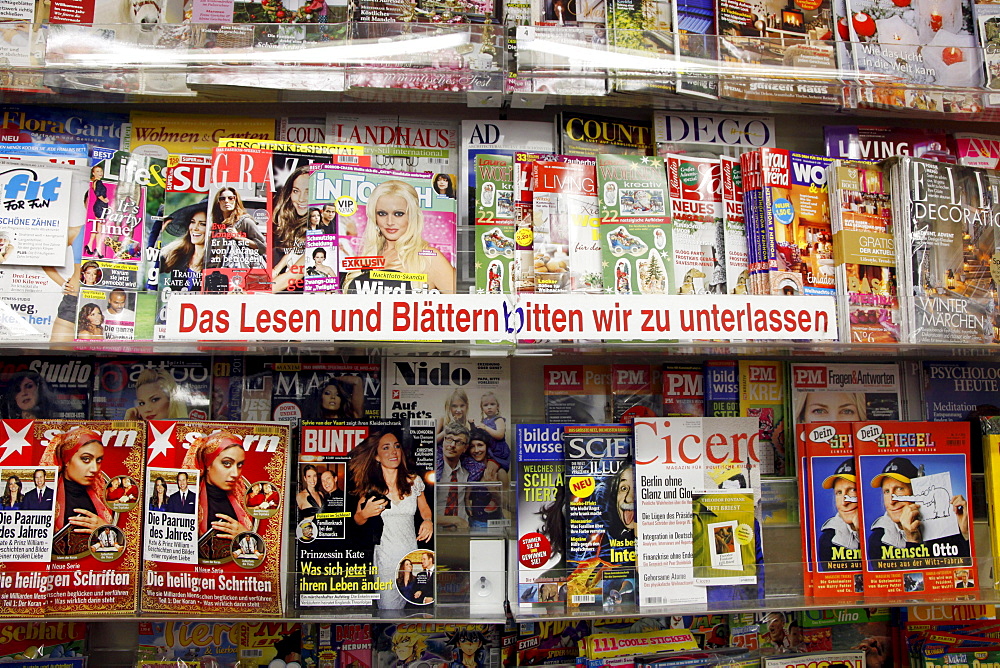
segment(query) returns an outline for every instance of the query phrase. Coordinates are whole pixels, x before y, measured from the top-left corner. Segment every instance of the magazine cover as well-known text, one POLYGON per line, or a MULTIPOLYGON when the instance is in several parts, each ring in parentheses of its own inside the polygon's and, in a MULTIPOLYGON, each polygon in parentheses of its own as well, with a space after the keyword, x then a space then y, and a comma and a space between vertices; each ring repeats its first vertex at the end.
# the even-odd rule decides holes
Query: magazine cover
POLYGON ((925 89, 920 85, 933 84, 944 87, 976 87, 982 84, 981 54, 978 49, 970 0, 953 0, 943 3, 926 0, 918 0, 902 5, 886 0, 847 0, 850 45, 854 66, 860 73, 890 74, 913 87, 899 87, 895 96, 870 97, 865 89, 861 90, 861 103, 892 107, 896 106, 940 112, 957 112, 967 104, 964 93, 951 94, 925 89))
POLYGON ((307 626, 297 622, 266 622, 260 623, 246 622, 239 626, 239 643, 237 648, 238 664, 241 668, 268 668, 303 656, 303 643, 307 626))
POLYGON ((121 420, 209 419, 211 377, 210 360, 206 358, 170 358, 159 362, 127 361, 99 361, 95 367, 91 415, 94 419, 121 420))
POLYGON ((828 166, 828 172, 832 221, 838 315, 840 340, 861 343, 896 343, 900 341, 901 326, 895 246, 890 197, 886 175, 879 166, 868 162, 852 162, 836 160, 828 166))
POLYGON ((378 294, 420 292, 454 293, 456 288, 455 266, 457 247, 456 203, 453 198, 436 193, 431 172, 405 172, 386 169, 319 166, 312 168, 310 178, 311 190, 310 205, 318 207, 334 203, 337 212, 338 260, 339 283, 343 292, 378 294))
POLYGON ((157 313, 158 338, 162 338, 162 329, 165 325, 166 306, 172 292, 201 292, 203 284, 202 271, 205 265, 208 236, 208 195, 212 158, 207 155, 172 155, 167 156, 167 183, 164 198, 164 215, 158 235, 156 274, 150 276, 159 293, 157 313))
POLYGON ((577 620, 549 620, 533 622, 522 622, 517 625, 518 632, 516 654, 516 666, 527 666, 571 663, 577 655, 577 643, 589 635, 591 630, 591 621, 585 619, 577 620))
POLYGON ((825 154, 831 158, 875 161, 903 155, 946 162, 956 162, 955 156, 948 152, 950 143, 948 133, 932 129, 883 126, 836 125, 823 127, 825 154))
POLYGON ((341 623, 339 624, 316 624, 318 637, 316 646, 319 659, 318 664, 319 668, 335 668, 340 665, 346 667, 355 665, 372 667, 373 633, 372 625, 367 623, 341 623))
POLYGON ((143 290, 151 282, 155 286, 155 264, 159 230, 162 223, 166 180, 166 160, 120 151, 95 154, 90 173, 91 184, 87 195, 87 225, 84 238, 83 261, 96 261, 104 274, 102 285, 130 290, 143 290))
POLYGON ((984 361, 969 362, 965 361, 939 362, 923 361, 922 366, 923 409, 926 420, 934 422, 953 422, 968 421, 980 417, 1000 415, 1000 403, 997 392, 1000 392, 1000 364, 984 361))
POLYGON ((315 116, 282 116, 277 119, 277 127, 276 140, 298 143, 327 143, 326 127, 327 117, 320 115, 315 116))
POLYGON ((4 194, 4 211, 17 211, 16 215, 0 216, 0 265, 33 265, 52 266, 62 264, 65 259, 65 250, 68 241, 70 213, 76 202, 85 193, 75 191, 74 166, 33 160, 16 162, 0 174, 0 186, 4 194))
POLYGON ((628 423, 637 417, 656 417, 663 406, 661 369, 659 365, 623 364, 616 363, 611 365, 611 383, 613 422, 628 423))
POLYGON ((129 150, 124 141, 131 133, 128 114, 106 113, 60 107, 25 105, 1 105, 0 113, 0 141, 36 144, 57 143, 84 143, 92 148, 99 147, 112 151, 129 150))
POLYGON ((598 211, 596 174, 594 164, 568 162, 539 162, 534 164, 531 174, 534 266, 534 283, 536 292, 579 292, 601 294, 603 290, 602 249, 598 211))
POLYGON ((462 665, 468 668, 487 668, 499 660, 496 637, 501 625, 491 624, 443 624, 412 622, 402 622, 395 624, 373 624, 373 637, 372 668, 417 668, 422 665, 462 665))
POLYGON ((139 623, 139 631, 137 660, 177 661, 198 661, 201 666, 209 661, 216 661, 219 668, 236 668, 238 639, 240 622, 177 621, 159 622, 144 621, 139 623))
POLYGON ((505 359, 475 360, 439 356, 384 357, 382 375, 382 419, 405 419, 433 419, 435 447, 435 477, 438 486, 435 517, 439 602, 469 603, 470 533, 485 533, 500 536, 510 521, 510 509, 497 504, 493 494, 510 476, 512 427, 510 420, 511 395, 509 366, 505 359))
POLYGON ((530 153, 518 150, 513 157, 514 242, 515 254, 515 292, 532 292, 536 290, 535 271, 548 271, 547 260, 543 253, 536 261, 534 253, 534 199, 533 176, 535 165, 541 162, 559 162, 561 156, 550 153, 530 153))
POLYGON ((706 398, 703 367, 699 365, 692 365, 665 363, 661 367, 663 406, 659 414, 664 417, 701 417, 706 415, 705 410, 706 398))
POLYGON ((688 58, 700 65, 719 60, 717 29, 717 10, 715 2, 702 0, 676 0, 672 5, 674 13, 673 20, 674 29, 678 33, 674 41, 674 53, 680 72, 676 82, 676 92, 700 98, 717 99, 719 95, 719 80, 717 74, 709 67, 692 68, 692 72, 685 72, 682 65, 688 58))
POLYGON ((897 229, 897 261, 902 277, 901 311, 910 316, 909 341, 917 343, 990 343, 996 341, 997 294, 989 263, 998 250, 998 239, 993 222, 996 215, 1000 181, 990 172, 973 168, 905 157, 893 159, 890 164, 894 200, 903 204, 893 207, 893 219, 897 229))
MULTIPOLYGON (((513 157, 518 152, 550 154, 554 151, 553 127, 550 122, 491 120, 462 120, 461 125, 461 141, 458 214, 460 224, 472 228, 476 217, 477 194, 475 178, 475 161, 478 154, 487 154, 513 157)), ((461 262, 459 266, 460 273, 459 280, 464 284, 475 280, 473 263, 461 262)), ((473 228, 463 243, 462 248, 476 248, 475 231, 473 228)))
POLYGON ((770 294, 769 289, 764 291, 764 284, 769 282, 769 267, 767 262, 762 259, 764 242, 762 224, 761 226, 762 214, 761 208, 763 177, 762 150, 758 149, 741 154, 740 165, 743 189, 743 208, 748 254, 748 269, 747 294, 770 294))
POLYGON ((726 156, 720 156, 720 165, 722 176, 722 197, 724 236, 723 245, 725 249, 726 294, 748 294, 749 262, 746 225, 744 211, 742 168, 739 159, 726 156))
POLYGON ((692 496, 692 512, 693 579, 695 584, 705 586, 755 584, 758 564, 756 558, 757 549, 754 530, 755 504, 755 492, 715 491, 693 491, 692 496))
POLYGON ((33 616, 48 614, 135 614, 138 605, 139 575, 139 539, 141 520, 142 458, 145 442, 143 425, 133 421, 4 420, 3 446, 7 449, 1 474, 5 483, 0 520, 3 524, 0 552, 6 565, 2 603, 4 615, 33 616))
MULTIPOLYGON (((765 2, 748 5, 730 0, 720 0, 716 6, 718 16, 717 33, 725 36, 719 45, 721 60, 741 72, 744 77, 763 79, 763 72, 786 67, 826 71, 830 75, 837 70, 833 41, 834 22, 830 0, 789 2, 765 2)), ((771 84, 765 81, 746 82, 725 80, 720 83, 720 93, 727 97, 750 100, 815 104, 840 104, 842 89, 821 79, 796 81, 795 77, 787 76, 794 81, 771 84)))
POLYGON ((673 284, 673 240, 667 208, 668 186, 666 174, 662 161, 641 155, 602 155, 598 156, 597 170, 600 205, 602 253, 604 272, 604 284, 612 294, 674 294, 679 286, 673 284))
POLYGON ((377 601, 380 609, 393 610, 432 604, 435 599, 433 521, 434 503, 432 426, 410 428, 405 420, 348 420, 337 424, 305 422, 301 428, 299 453, 294 471, 297 481, 295 521, 297 605, 301 607, 369 606, 377 601), (376 482, 371 471, 382 471, 381 479, 376 482), (388 480, 388 469, 394 469, 392 479, 388 480))
POLYGON ((636 603, 637 592, 636 569, 636 495, 632 427, 625 425, 567 425, 562 428, 565 460, 564 479, 567 527, 566 557, 567 581, 566 605, 569 609, 598 604, 613 609, 618 606, 636 603))
POLYGON ((904 417, 901 407, 904 403, 901 372, 897 364, 849 364, 794 363, 789 366, 793 423, 797 425, 812 422, 883 420, 898 420, 904 417))
POLYGON ((865 651, 841 651, 839 652, 820 652, 808 654, 783 654, 779 656, 762 658, 761 668, 797 668, 804 666, 811 668, 832 668, 839 666, 850 668, 863 668, 867 665, 865 651))
POLYGON ((768 255, 776 261, 771 277, 771 294, 833 295, 835 290, 835 278, 830 210, 826 185, 828 158, 803 154, 777 149, 763 149, 764 173, 762 193, 763 224, 769 239, 768 255))
POLYGON ((653 112, 653 135, 657 155, 664 157, 668 154, 689 154, 701 157, 715 157, 728 156, 738 158, 740 154, 756 148, 775 145, 775 119, 769 116, 725 115, 658 110, 653 112))
POLYGON ((727 282, 725 232, 722 215, 721 164, 717 159, 674 154, 668 154, 664 160, 667 173, 673 247, 674 279, 677 294, 727 294, 727 282))
POLYGON ((212 181, 209 191, 210 209, 208 259, 204 276, 204 291, 209 292, 248 293, 257 292, 303 292, 306 272, 306 238, 311 216, 309 191, 310 165, 330 163, 333 159, 331 153, 305 152, 248 148, 218 148, 213 152, 212 181))
POLYGON ((272 118, 210 114, 180 114, 135 110, 129 114, 131 133, 126 149, 139 154, 165 159, 172 154, 211 155, 219 143, 220 138, 236 137, 244 139, 269 140, 275 138, 275 123, 272 118))
POLYGON ((767 476, 782 476, 795 467, 790 464, 793 447, 785 447, 791 438, 786 439, 785 434, 791 427, 787 415, 785 370, 784 363, 779 361, 753 361, 740 359, 738 363, 739 407, 741 417, 757 417, 760 422, 760 440, 757 447, 761 464, 761 474, 767 476))
POLYGON ((323 422, 334 420, 353 420, 379 417, 381 408, 381 368, 380 364, 356 363, 273 363, 273 371, 270 420, 288 423, 292 428, 304 421, 323 422))
POLYGON ((859 486, 862 490, 860 520, 865 594, 875 596, 901 595, 913 592, 950 593, 962 588, 978 589, 975 555, 970 532, 974 515, 970 493, 970 443, 968 423, 900 422, 856 422, 852 428, 859 486))
POLYGON ((91 392, 94 381, 94 364, 91 360, 73 357, 41 356, 36 358, 20 357, 0 366, 0 393, 2 400, 0 407, 0 417, 8 419, 80 420, 90 418, 91 392))
POLYGON ((146 494, 140 502, 145 512, 143 551, 145 569, 142 608, 145 613, 195 612, 220 615, 280 615, 284 598, 282 508, 289 437, 288 426, 274 423, 199 422, 176 420, 150 420, 146 472, 146 494))
POLYGON ((453 198, 457 196, 456 180, 459 166, 458 135, 458 124, 452 121, 391 115, 383 116, 327 113, 325 137, 329 143, 364 146, 364 155, 374 156, 372 166, 403 171, 432 171, 439 177, 435 183, 438 193, 453 198))
MULTIPOLYGON (((958 163, 962 165, 987 169, 996 169, 1000 164, 1000 136, 956 132, 951 135, 951 145, 953 145, 958 158, 958 163)), ((990 87, 999 88, 1000 84, 990 87)))
POLYGON ((0 656, 5 662, 11 662, 21 657, 32 655, 40 659, 68 657, 82 657, 87 646, 87 624, 83 622, 5 622, 0 625, 0 636, 3 640, 3 652, 0 656))
POLYGON ((556 134, 559 144, 558 153, 563 155, 595 157, 599 154, 653 155, 653 146, 651 123, 606 116, 599 116, 569 112, 562 112, 555 118, 556 134))
POLYGON ((759 494, 761 470, 754 441, 758 440, 759 425, 753 418, 640 418, 635 421, 636 464, 638 487, 646 491, 639 495, 636 508, 638 514, 637 559, 642 592, 640 607, 753 598, 758 595, 758 584, 763 587, 762 569, 757 566, 763 562, 759 524, 754 507, 759 494), (746 556, 754 568, 743 582, 708 586, 696 584, 691 536, 694 524, 692 496, 693 492, 718 490, 750 493, 754 500, 748 526, 738 531, 743 540, 756 542, 752 557, 746 556), (745 584, 749 589, 732 585, 745 584))
POLYGON ((740 413, 737 362, 733 360, 709 360, 704 363, 703 372, 703 385, 705 392, 705 417, 739 417, 740 413))
MULTIPOLYGON (((148 297, 153 297, 155 306, 155 295, 144 295, 134 290, 119 288, 107 289, 81 286, 78 300, 76 340, 131 340, 153 337, 143 337, 142 324, 152 322, 148 317, 155 315, 148 307, 151 303, 148 297), (143 302, 146 306, 145 313, 140 313, 140 306, 143 302)), ((90 271, 89 262, 84 263, 84 272, 90 271)))
POLYGON ((544 369, 545 421, 549 423, 565 424, 570 423, 599 423, 611 421, 611 371, 609 365, 545 365, 544 369))
POLYGON ((566 603, 566 551, 564 474, 565 470, 562 424, 516 424, 516 440, 518 452, 518 490, 517 513, 518 539, 517 547, 518 571, 518 603, 521 608, 530 609, 546 603, 566 603))
POLYGON ((851 437, 851 422, 817 422, 798 424, 796 430, 796 444, 805 459, 804 483, 802 493, 806 506, 812 511, 803 523, 803 533, 810 562, 806 571, 811 577, 809 594, 819 597, 839 596, 851 597, 862 593, 862 571, 859 532, 859 503, 858 480, 851 437))
POLYGON ((476 293, 481 294, 513 294, 515 290, 514 268, 522 265, 515 256, 515 224, 513 194, 513 157, 501 155, 480 154, 475 157, 475 177, 476 181, 475 216, 476 235, 475 254, 477 268, 476 273, 476 293))

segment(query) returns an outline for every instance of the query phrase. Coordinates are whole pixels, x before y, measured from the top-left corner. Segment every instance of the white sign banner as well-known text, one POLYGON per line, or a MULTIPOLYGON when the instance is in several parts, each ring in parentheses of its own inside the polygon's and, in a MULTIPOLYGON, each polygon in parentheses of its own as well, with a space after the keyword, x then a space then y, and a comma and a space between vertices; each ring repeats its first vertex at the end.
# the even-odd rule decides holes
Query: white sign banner
POLYGON ((336 341, 527 340, 608 339, 642 341, 711 339, 716 340, 836 340, 837 332, 835 298, 826 296, 636 295, 463 295, 224 295, 174 293, 168 303, 166 340, 336 341))

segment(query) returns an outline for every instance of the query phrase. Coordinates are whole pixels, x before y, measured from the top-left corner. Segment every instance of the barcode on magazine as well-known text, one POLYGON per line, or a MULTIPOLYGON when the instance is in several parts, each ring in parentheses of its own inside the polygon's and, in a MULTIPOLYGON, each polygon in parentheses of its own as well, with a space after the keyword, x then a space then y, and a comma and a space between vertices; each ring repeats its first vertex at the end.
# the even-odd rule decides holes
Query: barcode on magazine
POLYGON ((409 422, 411 427, 418 428, 423 428, 434 427, 436 423, 435 418, 411 418, 409 422))
POLYGON ((491 519, 487 521, 487 528, 500 527, 505 527, 510 526, 510 519, 491 519))
POLYGON ((241 656, 245 658, 259 658, 263 656, 263 649, 246 649, 241 652, 241 656))
POLYGON ((643 597, 643 603, 647 604, 658 605, 663 603, 663 596, 651 596, 649 597, 643 597))
POLYGON ((584 595, 572 595, 572 602, 576 604, 594 603, 596 599, 595 595, 591 594, 584 595))
POLYGON ((359 161, 359 156, 353 155, 341 155, 337 157, 338 164, 357 164, 359 161))

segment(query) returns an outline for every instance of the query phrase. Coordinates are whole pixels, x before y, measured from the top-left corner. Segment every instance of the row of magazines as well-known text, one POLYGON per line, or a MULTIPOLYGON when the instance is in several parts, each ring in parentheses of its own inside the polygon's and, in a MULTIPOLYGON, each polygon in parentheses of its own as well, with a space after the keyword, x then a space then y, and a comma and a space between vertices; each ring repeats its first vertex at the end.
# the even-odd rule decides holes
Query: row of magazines
MULTIPOLYGON (((133 664, 136 668, 417 668, 422 665, 461 665, 467 668, 487 668, 548 665, 588 667, 688 668, 716 666, 734 668, 833 668, 876 668, 907 665, 922 668, 990 662, 998 650, 995 639, 997 623, 993 606, 954 605, 932 608, 872 608, 796 611, 777 610, 726 614, 679 615, 666 617, 574 619, 514 624, 449 624, 426 622, 373 623, 366 621, 332 623, 180 621, 140 622, 133 664)), ((5 642, 0 659, 14 667, 78 668, 86 665, 100 630, 80 622, 3 623, 5 642)))
MULTIPOLYGON (((891 364, 818 364, 717 360, 700 367, 614 365, 613 424, 602 417, 525 424, 511 419, 511 376, 507 360, 391 356, 380 364, 264 362, 258 374, 234 369, 233 358, 219 356, 212 366, 202 360, 139 361, 25 360, 26 370, 8 375, 0 459, 0 548, 5 561, 3 612, 8 615, 96 612, 279 614, 285 607, 417 610, 455 603, 499 611, 507 598, 526 610, 550 607, 612 609, 764 599, 763 526, 769 523, 761 476, 799 475, 802 510, 804 556, 793 560, 839 573, 837 594, 852 598, 978 588, 980 579, 969 530, 973 516, 970 472, 979 469, 968 418, 988 412, 988 403, 963 406, 960 392, 976 385, 992 401, 996 364, 926 362, 921 372, 891 364), (836 448, 826 465, 813 460, 812 441, 836 448), (834 528, 836 552, 813 544, 834 528), (729 401, 707 400, 709 390, 734 392, 729 401), (860 550, 864 544, 889 546, 867 559, 860 550), (840 502, 850 495, 855 505, 841 517, 840 502), (515 524, 517 567, 508 551, 515 524), (924 404, 954 414, 920 414, 924 404), (852 479, 858 486, 848 495, 838 481, 852 479), (891 495, 881 494, 891 479, 902 486, 891 495), (689 400, 677 401, 682 388, 691 388, 689 400), (60 413, 76 399, 77 414, 60 413)), ((562 411, 584 397, 545 386, 545 406, 562 411)), ((543 372, 552 380, 583 380, 589 369, 550 365, 543 372)), ((831 595, 819 585, 806 594, 831 595)))
MULTIPOLYGON (((996 139, 926 131, 849 127, 827 127, 827 157, 775 148, 773 118, 657 114, 650 124, 563 112, 554 122, 500 121, 424 122, 395 118, 373 127, 374 119, 325 119, 320 144, 270 140, 265 127, 248 138, 213 139, 194 153, 170 153, 163 145, 168 120, 136 115, 133 142, 119 119, 68 119, 98 136, 24 132, 52 114, 27 108, 4 112, 12 141, 1 145, 5 215, 0 217, 0 290, 5 306, 0 333, 5 340, 159 340, 166 337, 167 304, 174 293, 271 294, 531 293, 682 295, 834 296, 842 342, 990 344, 1000 340, 1000 310, 990 262, 1000 243, 995 233, 1000 187, 996 174, 996 139)), ((282 119, 283 136, 291 136, 295 119, 282 119)))

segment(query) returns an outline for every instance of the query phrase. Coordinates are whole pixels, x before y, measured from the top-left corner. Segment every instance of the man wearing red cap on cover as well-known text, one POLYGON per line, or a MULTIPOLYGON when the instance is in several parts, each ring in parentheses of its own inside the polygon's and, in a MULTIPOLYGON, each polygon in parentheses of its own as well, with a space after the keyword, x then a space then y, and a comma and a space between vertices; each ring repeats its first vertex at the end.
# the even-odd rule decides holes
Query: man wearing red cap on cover
POLYGON ((818 559, 826 570, 826 562, 858 560, 857 568, 860 568, 860 545, 858 533, 858 506, 854 460, 849 458, 840 463, 834 473, 825 479, 822 485, 823 489, 833 489, 835 506, 837 513, 822 524, 819 545, 818 559))
POLYGON ((921 504, 912 501, 913 492, 911 480, 922 474, 908 458, 896 457, 887 462, 881 473, 873 478, 870 485, 875 488, 881 487, 885 513, 872 524, 867 543, 867 556, 870 561, 900 558, 892 548, 911 549, 922 545, 928 547, 926 556, 970 557, 969 535, 969 518, 966 508, 967 502, 961 494, 950 498, 951 511, 956 517, 960 533, 924 541, 922 535, 921 504), (937 544, 944 545, 946 549, 934 549, 937 544))

